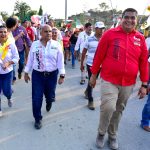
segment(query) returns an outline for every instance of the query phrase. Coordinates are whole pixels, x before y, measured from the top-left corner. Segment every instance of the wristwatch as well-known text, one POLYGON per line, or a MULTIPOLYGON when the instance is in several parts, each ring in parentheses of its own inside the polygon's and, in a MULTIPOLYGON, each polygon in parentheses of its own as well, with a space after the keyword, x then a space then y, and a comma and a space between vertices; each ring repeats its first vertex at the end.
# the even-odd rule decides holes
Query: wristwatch
POLYGON ((59 77, 64 79, 65 77, 65 75, 59 75, 61 76, 59 77))
POLYGON ((148 85, 142 84, 141 87, 143 87, 147 89, 148 87, 148 85))

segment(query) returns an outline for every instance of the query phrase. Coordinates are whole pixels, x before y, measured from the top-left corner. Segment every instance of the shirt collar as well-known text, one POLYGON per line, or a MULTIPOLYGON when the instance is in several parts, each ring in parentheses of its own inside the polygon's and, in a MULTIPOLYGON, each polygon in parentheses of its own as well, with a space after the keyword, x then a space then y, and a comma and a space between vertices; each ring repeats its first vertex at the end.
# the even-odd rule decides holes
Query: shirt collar
MULTIPOLYGON (((126 33, 128 33, 124 31, 121 25, 120 24, 117 28, 116 26, 116 31, 121 31, 126 33)), ((129 33, 135 33, 137 31, 134 29, 129 33)))

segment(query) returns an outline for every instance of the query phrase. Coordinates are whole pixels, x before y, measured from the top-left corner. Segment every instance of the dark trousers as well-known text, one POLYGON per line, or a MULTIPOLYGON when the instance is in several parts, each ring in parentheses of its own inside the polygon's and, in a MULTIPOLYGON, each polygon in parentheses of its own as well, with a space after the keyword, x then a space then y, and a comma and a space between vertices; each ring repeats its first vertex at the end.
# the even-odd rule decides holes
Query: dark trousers
POLYGON ((11 99, 12 93, 11 85, 12 83, 12 70, 11 72, 4 74, 0 74, 0 95, 3 90, 3 94, 8 98, 6 99, 11 99))
POLYGON ((56 70, 52 72, 47 73, 41 72, 39 72, 35 70, 33 70, 32 75, 32 105, 33 115, 36 121, 38 121, 42 119, 41 110, 43 98, 43 94, 44 94, 46 99, 46 103, 54 102, 55 100, 55 93, 57 82, 58 70, 56 70))
POLYGON ((23 70, 25 61, 25 49, 21 50, 23 51, 18 52, 19 54, 19 59, 20 57, 19 61, 18 74, 21 74, 23 70))
POLYGON ((93 88, 89 85, 89 81, 92 74, 90 68, 92 66, 87 65, 88 79, 88 84, 86 90, 86 91, 88 94, 88 99, 89 101, 93 101, 93 97, 92 94, 93 88))
MULTIPOLYGON (((90 68, 92 66, 87 65, 88 79, 88 84, 86 90, 88 96, 88 100, 92 102, 93 100, 93 95, 92 97, 93 89, 89 84, 90 78, 92 74, 90 68)), ((97 75, 97 77, 98 77, 100 70, 97 75)))
POLYGON ((72 56, 72 66, 75 66, 75 59, 74 52, 75 44, 71 44, 70 48, 72 56))
POLYGON ((13 74, 12 72, 13 76, 12 74, 12 80, 15 81, 16 79, 16 69, 15 71, 16 67, 16 64, 13 64, 13 74))
POLYGON ((149 92, 148 97, 146 104, 145 103, 142 113, 142 117, 141 124, 142 128, 144 126, 149 126, 150 128, 150 94, 149 92))

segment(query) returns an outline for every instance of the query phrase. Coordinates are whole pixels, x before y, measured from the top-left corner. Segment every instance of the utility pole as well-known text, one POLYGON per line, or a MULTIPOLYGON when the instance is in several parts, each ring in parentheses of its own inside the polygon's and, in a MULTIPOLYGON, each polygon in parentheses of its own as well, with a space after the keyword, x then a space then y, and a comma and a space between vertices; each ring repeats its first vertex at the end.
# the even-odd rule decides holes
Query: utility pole
POLYGON ((67 23, 67 0, 65 0, 65 23, 67 23))

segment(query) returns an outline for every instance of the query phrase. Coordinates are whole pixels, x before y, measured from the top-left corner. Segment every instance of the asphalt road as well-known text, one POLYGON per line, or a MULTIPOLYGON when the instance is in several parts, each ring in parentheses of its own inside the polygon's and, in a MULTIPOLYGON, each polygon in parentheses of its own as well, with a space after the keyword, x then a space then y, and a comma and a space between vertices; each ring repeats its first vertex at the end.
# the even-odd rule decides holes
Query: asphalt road
MULTIPOLYGON (((3 95, 2 100, 2 104, 3 116, 0 120, 0 150, 97 150, 95 145, 95 141, 97 133, 97 129, 99 121, 99 117, 100 109, 99 111, 100 99, 100 91, 99 93, 100 85, 99 87, 100 82, 98 81, 95 89, 94 90, 94 99, 96 107, 95 111, 87 110, 87 100, 85 99, 83 94, 86 87, 86 85, 80 85, 79 83, 80 77, 79 64, 77 64, 76 68, 72 70, 70 62, 66 66, 66 75, 65 84, 57 86, 56 97, 56 101, 53 105, 51 110, 48 114, 45 109, 45 101, 43 98, 43 105, 42 109, 43 119, 43 127, 39 130, 35 130, 33 126, 34 124, 34 120, 32 115, 31 98, 31 84, 26 84, 23 79, 17 81, 13 87, 14 91, 13 98, 14 103, 12 108, 8 108, 6 99, 3 95)), ((119 150, 150 150, 150 133, 147 132, 140 128, 141 113, 144 105, 146 101, 146 97, 144 100, 138 100, 136 95, 140 82, 138 81, 133 93, 129 100, 128 104, 122 118, 119 128, 118 136, 119 142, 119 150)), ((107 143, 107 135, 104 150, 109 150, 107 143)))

